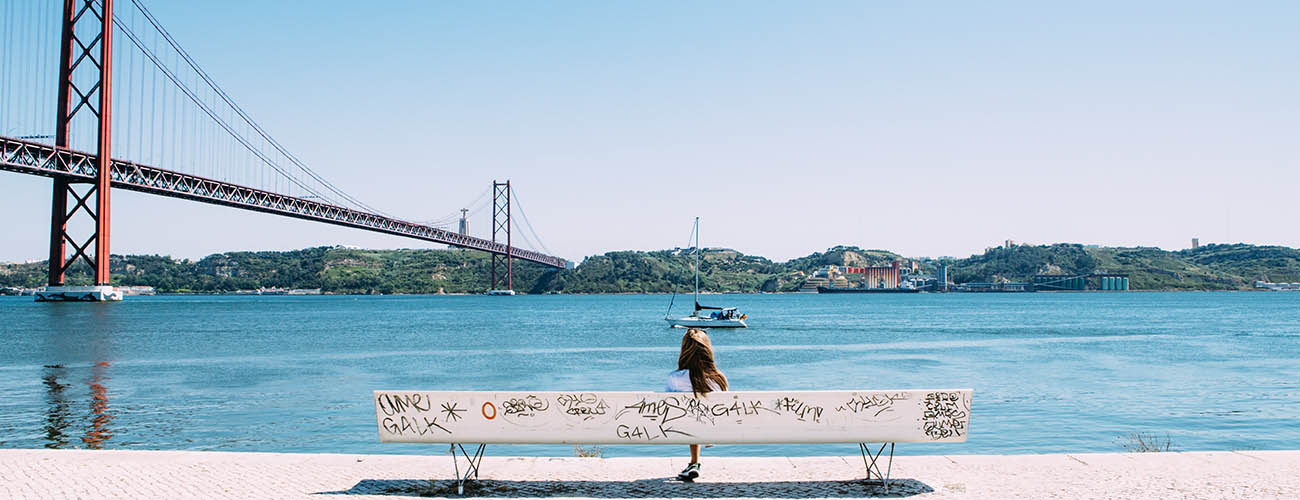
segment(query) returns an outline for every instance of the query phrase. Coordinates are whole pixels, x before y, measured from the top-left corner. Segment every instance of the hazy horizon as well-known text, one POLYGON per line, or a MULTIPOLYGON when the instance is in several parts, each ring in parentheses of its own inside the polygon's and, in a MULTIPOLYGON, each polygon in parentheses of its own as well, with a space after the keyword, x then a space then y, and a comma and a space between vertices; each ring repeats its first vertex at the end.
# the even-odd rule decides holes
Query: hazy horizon
MULTIPOLYGON (((1192 240, 1300 247, 1300 237, 1287 221, 1299 220, 1296 129, 1300 127, 1300 71, 1294 61, 1300 3, 1264 2, 1241 5, 1189 2, 1046 4, 1023 2, 924 4, 900 2, 391 3, 380 6, 336 1, 313 6, 238 0, 219 5, 155 2, 150 7, 171 33, 252 116, 321 175, 358 198, 407 220, 436 219, 461 209, 495 180, 511 179, 530 220, 553 254, 575 261, 608 251, 665 249, 685 245, 693 217, 701 217, 702 244, 785 261, 840 244, 885 249, 911 257, 968 256, 1005 241, 1187 248, 1192 240)), ((114 189, 112 253, 169 255, 192 259, 228 250, 286 250, 335 244, 368 248, 438 248, 440 244, 114 189)), ((44 260, 48 254, 50 179, 0 171, 0 195, 7 207, 0 261, 44 260)), ((490 226, 482 213, 470 226, 480 236, 490 226)), ((117 131, 114 140, 131 141, 130 131, 117 131)))

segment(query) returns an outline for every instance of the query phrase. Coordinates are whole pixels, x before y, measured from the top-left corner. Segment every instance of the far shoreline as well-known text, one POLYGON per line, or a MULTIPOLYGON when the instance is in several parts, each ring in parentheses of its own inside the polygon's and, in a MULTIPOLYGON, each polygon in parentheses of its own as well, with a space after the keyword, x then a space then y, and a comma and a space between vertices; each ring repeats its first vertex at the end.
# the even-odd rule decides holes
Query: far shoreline
MULTIPOLYGON (((322 296, 381 297, 408 296, 433 297, 440 296, 487 296, 484 292, 409 293, 371 293, 323 292, 316 294, 281 294, 267 295, 243 294, 232 292, 160 292, 151 294, 131 295, 127 297, 141 297, 156 296, 161 297, 198 296, 265 297, 313 297, 322 296)), ((1169 289, 1139 290, 1134 289, 1121 292, 1097 290, 1069 291, 1048 290, 1029 292, 922 292, 913 295, 977 295, 986 296, 1054 294, 1077 295, 1131 293, 1270 293, 1267 289, 1224 290, 1220 289, 1169 289)), ((560 292, 532 293, 516 291, 516 296, 673 296, 673 292, 560 292)), ((800 295, 815 296, 824 294, 804 292, 703 292, 699 295, 717 296, 722 295, 800 295)), ((0 295, 0 297, 27 297, 30 295, 0 295)), ((675 294, 685 296, 693 294, 688 292, 675 294)))

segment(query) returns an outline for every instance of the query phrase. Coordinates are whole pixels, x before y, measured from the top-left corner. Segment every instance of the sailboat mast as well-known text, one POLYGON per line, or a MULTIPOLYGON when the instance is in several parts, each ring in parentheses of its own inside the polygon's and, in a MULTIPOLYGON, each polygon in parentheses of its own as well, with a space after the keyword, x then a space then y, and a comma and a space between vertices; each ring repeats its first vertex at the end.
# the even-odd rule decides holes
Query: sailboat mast
POLYGON ((696 241, 695 250, 695 291, 694 295, 695 307, 694 311, 698 312, 699 275, 700 267, 700 250, 699 227, 699 217, 695 217, 695 237, 696 241))

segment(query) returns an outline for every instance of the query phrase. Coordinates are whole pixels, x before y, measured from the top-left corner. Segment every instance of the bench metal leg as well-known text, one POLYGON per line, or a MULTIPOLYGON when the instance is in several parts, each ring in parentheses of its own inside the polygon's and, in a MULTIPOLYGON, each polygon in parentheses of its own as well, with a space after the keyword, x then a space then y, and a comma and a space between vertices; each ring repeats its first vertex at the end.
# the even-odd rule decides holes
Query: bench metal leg
POLYGON ((880 479, 884 488, 884 492, 888 494, 890 474, 892 471, 892 461, 895 443, 892 442, 888 443, 882 443, 881 447, 873 454, 869 446, 865 443, 859 443, 866 470, 866 480, 870 482, 873 469, 878 479, 880 479), (889 447, 890 451, 886 472, 882 475, 878 466, 878 460, 882 455, 886 445, 889 447))
POLYGON ((476 452, 471 456, 460 443, 452 443, 449 452, 452 456, 457 483, 458 495, 464 495, 464 484, 471 478, 478 479, 479 467, 484 454, 485 444, 478 444, 476 452), (464 475, 461 475, 459 465, 460 460, 456 454, 458 449, 468 462, 464 475))

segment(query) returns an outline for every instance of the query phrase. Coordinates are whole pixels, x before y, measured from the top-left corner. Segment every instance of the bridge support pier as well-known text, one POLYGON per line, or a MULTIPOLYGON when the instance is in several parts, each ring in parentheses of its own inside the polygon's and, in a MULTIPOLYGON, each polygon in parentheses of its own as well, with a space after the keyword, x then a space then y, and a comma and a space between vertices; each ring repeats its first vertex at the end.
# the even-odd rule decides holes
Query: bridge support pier
POLYGON ((122 295, 110 285, 110 206, 111 136, 113 0, 64 0, 60 57, 60 69, 55 144, 56 148, 70 149, 69 132, 73 118, 83 111, 93 114, 97 124, 97 154, 94 166, 96 173, 95 180, 81 193, 65 178, 55 177, 53 182, 48 284, 37 296, 37 301, 90 301, 121 300, 122 295), (66 272, 79 261, 84 261, 93 271, 94 286, 65 286, 66 272), (91 220, 92 232, 80 243, 69 234, 68 222, 82 212, 91 220), (68 193, 76 200, 72 210, 68 211, 68 193), (67 255, 68 246, 73 247, 71 258, 67 255), (76 78, 84 74, 94 75, 93 79, 85 77, 76 78), (77 26, 86 26, 79 35, 77 26))

